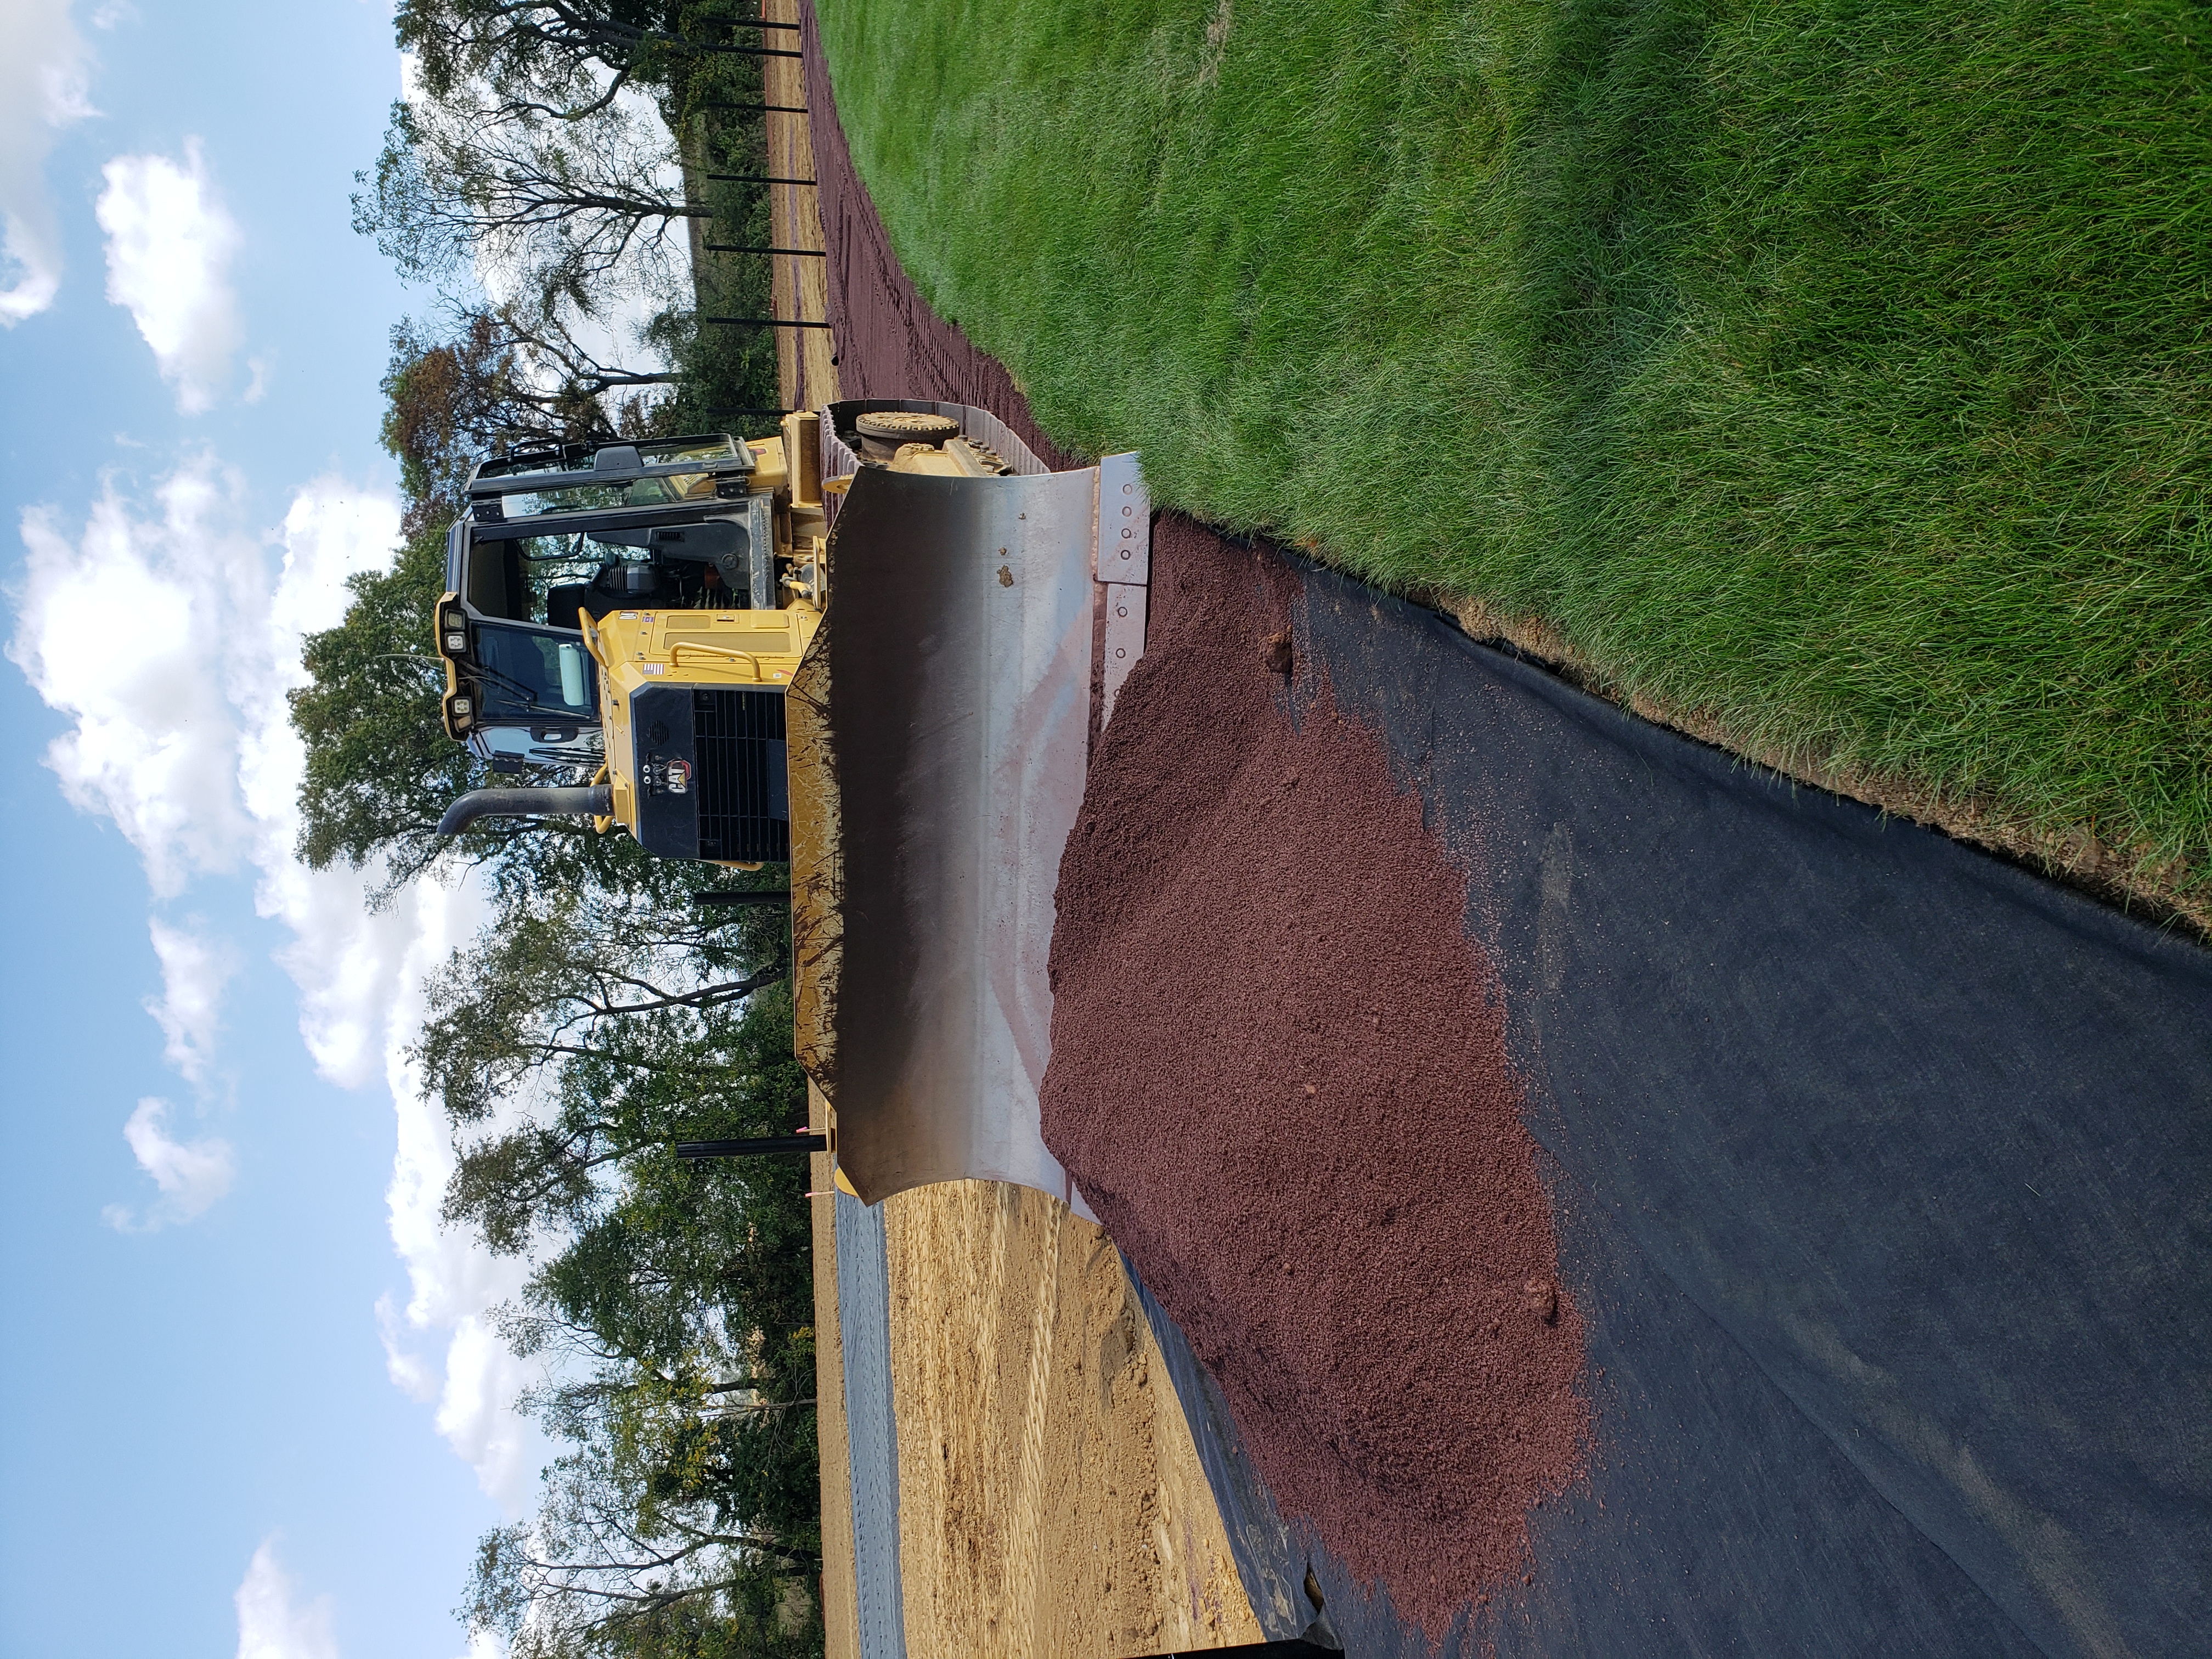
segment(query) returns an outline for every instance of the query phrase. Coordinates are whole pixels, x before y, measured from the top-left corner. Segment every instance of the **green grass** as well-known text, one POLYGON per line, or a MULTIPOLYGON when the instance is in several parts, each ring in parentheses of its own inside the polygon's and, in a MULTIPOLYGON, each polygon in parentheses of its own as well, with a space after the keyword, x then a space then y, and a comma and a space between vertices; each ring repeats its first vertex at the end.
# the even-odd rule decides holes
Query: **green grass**
POLYGON ((1235 528, 1267 530, 1383 584, 1438 586, 1547 623, 1622 688, 1716 718, 1741 741, 1985 801, 2046 830, 2087 824, 2198 893, 2212 882, 2212 15, 2194 5, 1819 3, 1346 3, 1346 0, 819 0, 842 121, 902 259, 929 300, 1010 365, 1053 435, 1081 450, 1139 447, 1159 499, 1235 528))

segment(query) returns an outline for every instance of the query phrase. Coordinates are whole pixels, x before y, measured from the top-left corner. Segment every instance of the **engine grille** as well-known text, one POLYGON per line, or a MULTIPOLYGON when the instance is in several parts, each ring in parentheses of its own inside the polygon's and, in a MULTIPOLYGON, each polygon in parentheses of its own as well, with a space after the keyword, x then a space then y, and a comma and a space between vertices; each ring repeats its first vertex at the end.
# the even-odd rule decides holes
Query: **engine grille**
POLYGON ((784 699, 781 692, 720 688, 694 690, 694 792, 698 816, 698 856, 705 860, 781 862, 789 857, 788 799, 784 699))

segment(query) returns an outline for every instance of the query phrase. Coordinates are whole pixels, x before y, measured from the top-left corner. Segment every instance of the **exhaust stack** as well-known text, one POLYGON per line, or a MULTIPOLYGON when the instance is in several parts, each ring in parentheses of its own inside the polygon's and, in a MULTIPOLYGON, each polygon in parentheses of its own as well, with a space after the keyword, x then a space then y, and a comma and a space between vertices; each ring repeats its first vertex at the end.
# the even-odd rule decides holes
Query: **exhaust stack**
POLYGON ((482 818, 550 816, 611 816, 613 810, 612 790, 609 785, 586 787, 489 787, 471 792, 451 804, 436 827, 439 835, 454 835, 482 818))

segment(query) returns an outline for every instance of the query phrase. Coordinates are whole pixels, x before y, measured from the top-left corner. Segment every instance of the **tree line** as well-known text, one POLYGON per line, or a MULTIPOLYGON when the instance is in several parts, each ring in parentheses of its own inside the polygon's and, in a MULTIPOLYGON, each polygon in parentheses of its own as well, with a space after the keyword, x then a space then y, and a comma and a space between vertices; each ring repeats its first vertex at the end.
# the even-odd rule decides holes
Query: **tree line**
POLYGON ((754 245, 769 242, 764 192, 705 180, 708 172, 763 172, 759 42, 743 7, 699 0, 402 0, 395 23, 416 77, 355 200, 357 227, 435 297, 433 313, 393 330, 382 439, 400 465, 407 508, 394 563, 354 579, 343 622, 308 641, 290 715, 306 745, 300 857, 371 873, 371 902, 472 868, 494 918, 435 974, 410 1058, 453 1137, 444 1221, 534 1267, 525 1290, 495 1320, 514 1352, 544 1360, 544 1382, 520 1400, 559 1448, 532 1516, 486 1534, 465 1578, 459 1616, 523 1659, 782 1657, 823 1651, 810 1217, 801 1159, 690 1164, 673 1155, 678 1140, 786 1133, 805 1118, 805 1079, 793 1057, 787 913, 699 906, 693 891, 787 878, 660 862, 576 819, 490 821, 453 839, 433 833, 445 805, 490 775, 441 732, 431 613, 445 581, 445 536, 473 461, 514 445, 723 428, 708 410, 775 404, 773 341, 696 326, 702 310, 766 312, 765 262, 701 256, 697 224, 754 245))
POLYGON ((777 407, 776 348, 772 331, 700 325, 701 315, 769 315, 772 273, 763 257, 714 251, 772 245, 767 189, 742 179, 768 172, 761 52, 796 50, 796 36, 749 26, 757 9, 719 0, 402 0, 394 16, 398 40, 413 64, 411 95, 394 104, 380 155, 356 178, 353 220, 404 276, 436 295, 435 318, 394 331, 394 417, 447 456, 526 441, 720 429, 722 410, 777 407))

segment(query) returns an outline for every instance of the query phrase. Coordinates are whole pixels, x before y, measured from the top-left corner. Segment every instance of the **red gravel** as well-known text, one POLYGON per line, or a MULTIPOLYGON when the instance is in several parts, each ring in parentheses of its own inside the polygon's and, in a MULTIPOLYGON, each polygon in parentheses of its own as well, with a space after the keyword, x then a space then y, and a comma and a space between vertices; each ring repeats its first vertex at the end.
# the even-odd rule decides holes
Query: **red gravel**
POLYGON ((829 253, 830 312, 837 348, 840 395, 848 399, 925 398, 988 409, 1014 430, 1048 465, 1063 469, 1074 463, 1038 429, 1018 387, 1002 364, 975 348, 957 328, 939 317, 915 290, 893 252, 882 222, 854 170, 841 126, 811 4, 801 7, 808 105, 824 243, 829 253))
POLYGON ((1084 817, 1062 864, 1053 955, 1055 1018, 1043 1103, 1045 1136, 1217 1379, 1278 1502, 1439 1639, 1459 1604, 1524 1568, 1527 1509, 1575 1480, 1588 1425, 1580 1318, 1559 1285, 1551 1214, 1506 1057, 1497 977, 1462 930, 1468 884, 1423 826, 1418 800, 1395 791, 1379 745, 1322 695, 1295 728, 1268 641, 1288 629, 1296 578, 1278 557, 1169 520, 1155 539, 1154 634, 1093 757, 1084 817))
MULTIPOLYGON (((1558 1280, 1551 1216, 1505 1054, 1497 978, 1462 931, 1467 884, 1422 826, 1417 801, 1394 790, 1378 744, 1322 696, 1297 730, 1265 641, 1287 629, 1297 578, 1281 560, 1164 514, 1156 529, 1152 639, 1093 757, 1084 818, 1060 870, 1052 1056, 1043 1100, 1047 1139, 1217 1378, 1276 1501, 1438 1638, 1460 1603, 1523 1570, 1528 1508, 1575 1480, 1588 1428, 1580 1319, 1558 1280)), ((908 282, 850 164, 807 7, 809 97, 844 397, 927 397, 988 407, 1055 465, 1068 459, 1042 434, 1007 372, 929 309, 908 282)))

